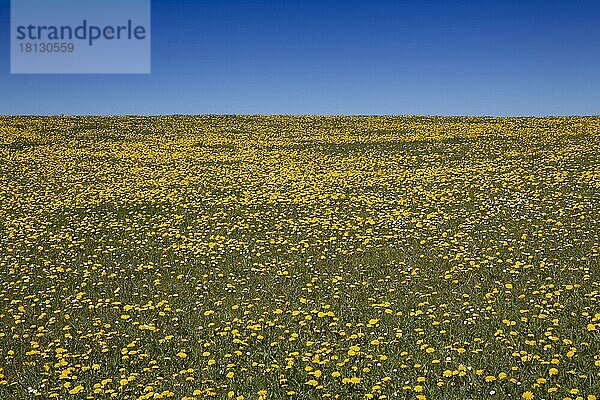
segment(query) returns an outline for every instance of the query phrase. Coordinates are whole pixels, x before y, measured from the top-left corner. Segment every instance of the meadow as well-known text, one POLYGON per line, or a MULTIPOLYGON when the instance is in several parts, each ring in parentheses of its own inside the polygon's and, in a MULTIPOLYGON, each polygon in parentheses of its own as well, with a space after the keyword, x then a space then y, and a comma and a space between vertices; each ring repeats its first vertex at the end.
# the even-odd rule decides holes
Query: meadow
POLYGON ((600 117, 521 118, 445 117, 187 116, 115 117, 0 117, 0 399, 303 399, 596 399, 600 391, 600 117))

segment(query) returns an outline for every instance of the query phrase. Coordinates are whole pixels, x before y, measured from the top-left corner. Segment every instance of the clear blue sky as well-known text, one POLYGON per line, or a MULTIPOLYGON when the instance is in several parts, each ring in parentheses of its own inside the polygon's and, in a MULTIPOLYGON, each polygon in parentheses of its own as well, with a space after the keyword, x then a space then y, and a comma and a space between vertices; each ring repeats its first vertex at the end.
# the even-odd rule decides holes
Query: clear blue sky
POLYGON ((10 75, 9 46, 9 0, 0 0, 0 114, 244 114, 400 114, 455 115, 600 115, 600 1, 363 1, 317 1, 153 0, 152 5, 152 73, 148 75, 10 75))

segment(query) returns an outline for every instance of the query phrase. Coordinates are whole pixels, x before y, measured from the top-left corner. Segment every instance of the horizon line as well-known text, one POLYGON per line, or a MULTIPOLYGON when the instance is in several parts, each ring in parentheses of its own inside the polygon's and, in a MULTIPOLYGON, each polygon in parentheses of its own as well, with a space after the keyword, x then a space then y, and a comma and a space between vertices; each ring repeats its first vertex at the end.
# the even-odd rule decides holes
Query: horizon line
POLYGON ((599 118, 600 114, 590 115, 570 114, 522 115, 502 115, 480 114, 303 114, 281 113, 211 113, 189 114, 170 113, 162 114, 137 114, 133 113, 117 114, 65 114, 0 114, 0 118, 9 117, 170 117, 178 116, 183 117, 206 117, 210 116, 215 117, 233 117, 237 116, 250 117, 397 117, 418 117, 429 118, 433 117, 438 118, 599 118))

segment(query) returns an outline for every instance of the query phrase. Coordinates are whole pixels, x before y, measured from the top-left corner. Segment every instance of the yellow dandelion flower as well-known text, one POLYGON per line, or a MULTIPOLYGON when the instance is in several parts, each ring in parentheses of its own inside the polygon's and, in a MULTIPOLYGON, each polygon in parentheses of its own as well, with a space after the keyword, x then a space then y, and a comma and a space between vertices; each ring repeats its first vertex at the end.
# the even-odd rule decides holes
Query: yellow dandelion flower
POLYGON ((534 395, 531 391, 527 391, 523 393, 521 397, 526 400, 530 400, 534 399, 534 395))
POLYGON ((73 389, 69 390, 69 393, 73 395, 77 394, 83 390, 85 388, 81 385, 77 385, 79 386, 75 386, 73 389))

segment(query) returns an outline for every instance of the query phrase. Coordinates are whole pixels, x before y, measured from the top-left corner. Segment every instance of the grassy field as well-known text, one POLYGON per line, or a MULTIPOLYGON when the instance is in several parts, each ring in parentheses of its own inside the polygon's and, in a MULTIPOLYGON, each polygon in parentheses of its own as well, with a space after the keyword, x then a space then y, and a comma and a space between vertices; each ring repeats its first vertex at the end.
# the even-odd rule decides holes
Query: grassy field
POLYGON ((56 398, 61 399, 201 399, 206 397, 244 399, 595 399, 600 393, 600 118, 506 118, 177 116, 169 117, 0 117, 0 399, 56 398))

